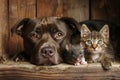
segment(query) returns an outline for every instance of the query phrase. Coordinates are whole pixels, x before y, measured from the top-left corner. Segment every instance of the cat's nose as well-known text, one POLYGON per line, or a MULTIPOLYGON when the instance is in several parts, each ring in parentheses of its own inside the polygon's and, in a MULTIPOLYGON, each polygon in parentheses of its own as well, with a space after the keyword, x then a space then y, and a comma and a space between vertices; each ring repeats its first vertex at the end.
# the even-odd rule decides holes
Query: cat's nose
POLYGON ((97 48, 97 45, 93 44, 92 46, 94 50, 97 48))
POLYGON ((93 47, 94 51, 98 48, 97 47, 93 47))

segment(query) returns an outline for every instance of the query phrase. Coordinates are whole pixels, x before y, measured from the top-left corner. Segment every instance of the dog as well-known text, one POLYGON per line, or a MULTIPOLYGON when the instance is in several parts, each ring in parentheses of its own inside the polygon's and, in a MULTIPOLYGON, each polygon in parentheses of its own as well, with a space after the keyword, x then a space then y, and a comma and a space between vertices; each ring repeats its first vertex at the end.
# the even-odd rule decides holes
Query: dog
POLYGON ((65 47, 66 43, 68 39, 67 39, 70 33, 69 31, 77 26, 76 22, 74 22, 75 20, 71 18, 67 17, 58 18, 56 17, 48 17, 44 18, 37 18, 35 19, 25 18, 16 23, 12 29, 11 28, 12 33, 16 33, 17 34, 23 38, 24 48, 24 53, 18 55, 16 58, 20 56, 21 58, 21 56, 29 61, 33 64, 40 65, 55 65, 61 63, 63 60, 61 56, 62 53, 65 47), (69 23, 67 22, 68 20, 69 22, 69 23))
POLYGON ((78 29, 78 27, 80 27, 79 23, 74 19, 72 18, 67 19, 69 18, 64 18, 63 20, 70 26, 71 26, 70 28, 69 26, 69 33, 66 39, 66 44, 65 42, 64 49, 62 55, 63 59, 65 63, 73 65, 78 66, 81 64, 87 64, 86 60, 85 62, 84 51, 84 46, 82 46, 82 44, 80 40, 80 33, 78 29), (73 26, 75 27, 71 27, 73 26))
POLYGON ((74 33, 76 34, 72 34, 70 39, 69 39, 67 44, 66 45, 63 55, 64 61, 69 64, 73 65, 78 66, 81 64, 87 64, 86 60, 85 62, 84 51, 84 47, 80 41, 80 37, 78 33, 74 33))

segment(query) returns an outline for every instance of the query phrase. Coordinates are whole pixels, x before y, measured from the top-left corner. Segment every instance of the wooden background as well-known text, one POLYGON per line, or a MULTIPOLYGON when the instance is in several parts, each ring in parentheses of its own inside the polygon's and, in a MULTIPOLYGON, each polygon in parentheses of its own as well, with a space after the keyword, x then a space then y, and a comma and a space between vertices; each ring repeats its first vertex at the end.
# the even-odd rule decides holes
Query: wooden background
POLYGON ((10 30, 17 21, 21 19, 26 17, 33 18, 41 17, 54 16, 67 16, 75 18, 78 22, 79 21, 94 19, 99 19, 108 20, 117 23, 119 26, 120 24, 120 1, 118 0, 0 0, 0 55, 2 55, 2 53, 13 54, 15 54, 23 50, 23 46, 21 37, 18 36, 14 34, 12 35, 10 31, 10 30))
MULTIPOLYGON (((15 34, 12 35, 11 33, 11 29, 13 26, 17 21, 26 17, 33 18, 41 17, 56 16, 67 16, 75 18, 78 21, 88 20, 95 19, 101 19, 111 21, 119 25, 120 25, 120 0, 0 0, 0 56, 3 54, 15 54, 23 50, 22 38, 15 34)), ((112 71, 108 72, 104 72, 101 67, 100 64, 96 65, 82 65, 78 67, 74 66, 70 67, 68 65, 64 66, 60 64, 60 65, 46 67, 40 66, 36 66, 28 63, 8 63, 10 62, 4 64, 0 64, 0 80, 120 80, 120 68, 119 64, 117 65, 114 64, 112 68, 113 68, 112 71)))

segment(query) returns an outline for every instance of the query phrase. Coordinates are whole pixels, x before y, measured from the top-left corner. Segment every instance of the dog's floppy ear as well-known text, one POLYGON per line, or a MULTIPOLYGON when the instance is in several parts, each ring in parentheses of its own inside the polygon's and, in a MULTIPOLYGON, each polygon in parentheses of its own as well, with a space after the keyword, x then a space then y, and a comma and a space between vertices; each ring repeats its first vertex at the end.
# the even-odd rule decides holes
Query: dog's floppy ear
POLYGON ((77 30, 75 29, 79 30, 81 26, 79 24, 76 20, 70 17, 63 17, 59 19, 63 21, 69 26, 69 28, 72 30, 77 30))
POLYGON ((28 25, 28 23, 30 20, 30 18, 25 18, 21 20, 16 23, 11 30, 12 34, 15 33, 19 35, 22 35, 22 29, 27 23, 28 25))

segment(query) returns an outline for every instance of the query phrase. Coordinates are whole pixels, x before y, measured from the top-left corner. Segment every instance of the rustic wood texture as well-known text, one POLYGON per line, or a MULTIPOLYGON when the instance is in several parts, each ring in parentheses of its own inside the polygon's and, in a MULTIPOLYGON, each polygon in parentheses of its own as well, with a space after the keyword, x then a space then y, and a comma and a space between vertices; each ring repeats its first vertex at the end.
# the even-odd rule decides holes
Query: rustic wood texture
POLYGON ((9 0, 9 35, 10 33, 9 38, 8 50, 9 54, 14 54, 22 51, 23 50, 23 46, 21 37, 20 37, 16 35, 15 34, 11 35, 10 29, 16 24, 18 20, 25 18, 25 17, 34 18, 36 17, 36 1, 34 0, 9 0))
POLYGON ((58 16, 59 17, 63 15, 63 4, 62 0, 37 0, 37 17, 45 17, 58 16))
POLYGON ((4 55, 2 54, 6 54, 6 49, 8 38, 8 0, 0 0, 0 58, 4 55))
POLYGON ((70 1, 66 0, 62 0, 64 1, 64 6, 63 10, 64 16, 67 16, 72 17, 76 19, 78 21, 88 20, 89 18, 89 0, 68 0, 70 1))
POLYGON ((98 19, 111 21, 120 25, 120 18, 119 20, 120 16, 120 14, 119 16, 120 12, 120 9, 119 4, 120 6, 120 1, 118 0, 91 0, 91 19, 98 19))
MULTIPOLYGON (((60 16, 67 16, 75 18, 77 21, 81 21, 91 19, 100 19, 112 21, 120 25, 120 5, 119 7, 120 1, 118 0, 0 0, 0 58, 2 54, 2 53, 15 54, 22 51, 23 47, 22 38, 15 34, 11 35, 10 29, 12 28, 17 21, 23 18, 27 17, 32 18, 41 17, 60 16)), ((100 65, 101 64, 95 64, 85 65, 75 66, 63 64, 58 65, 54 66, 37 66, 24 62, 26 63, 15 63, 7 62, 3 64, 0 64, 0 80, 120 80, 120 63, 116 64, 113 65, 112 70, 107 72, 103 71, 100 65)))
POLYGON ((100 65, 101 64, 95 63, 87 65, 73 66, 74 65, 61 64, 54 66, 36 66, 25 62, 23 63, 14 63, 8 62, 10 63, 1 64, 0 67, 0 80, 119 80, 120 78, 120 67, 119 63, 114 63, 113 67, 112 65, 112 70, 110 71, 103 71, 100 65))

